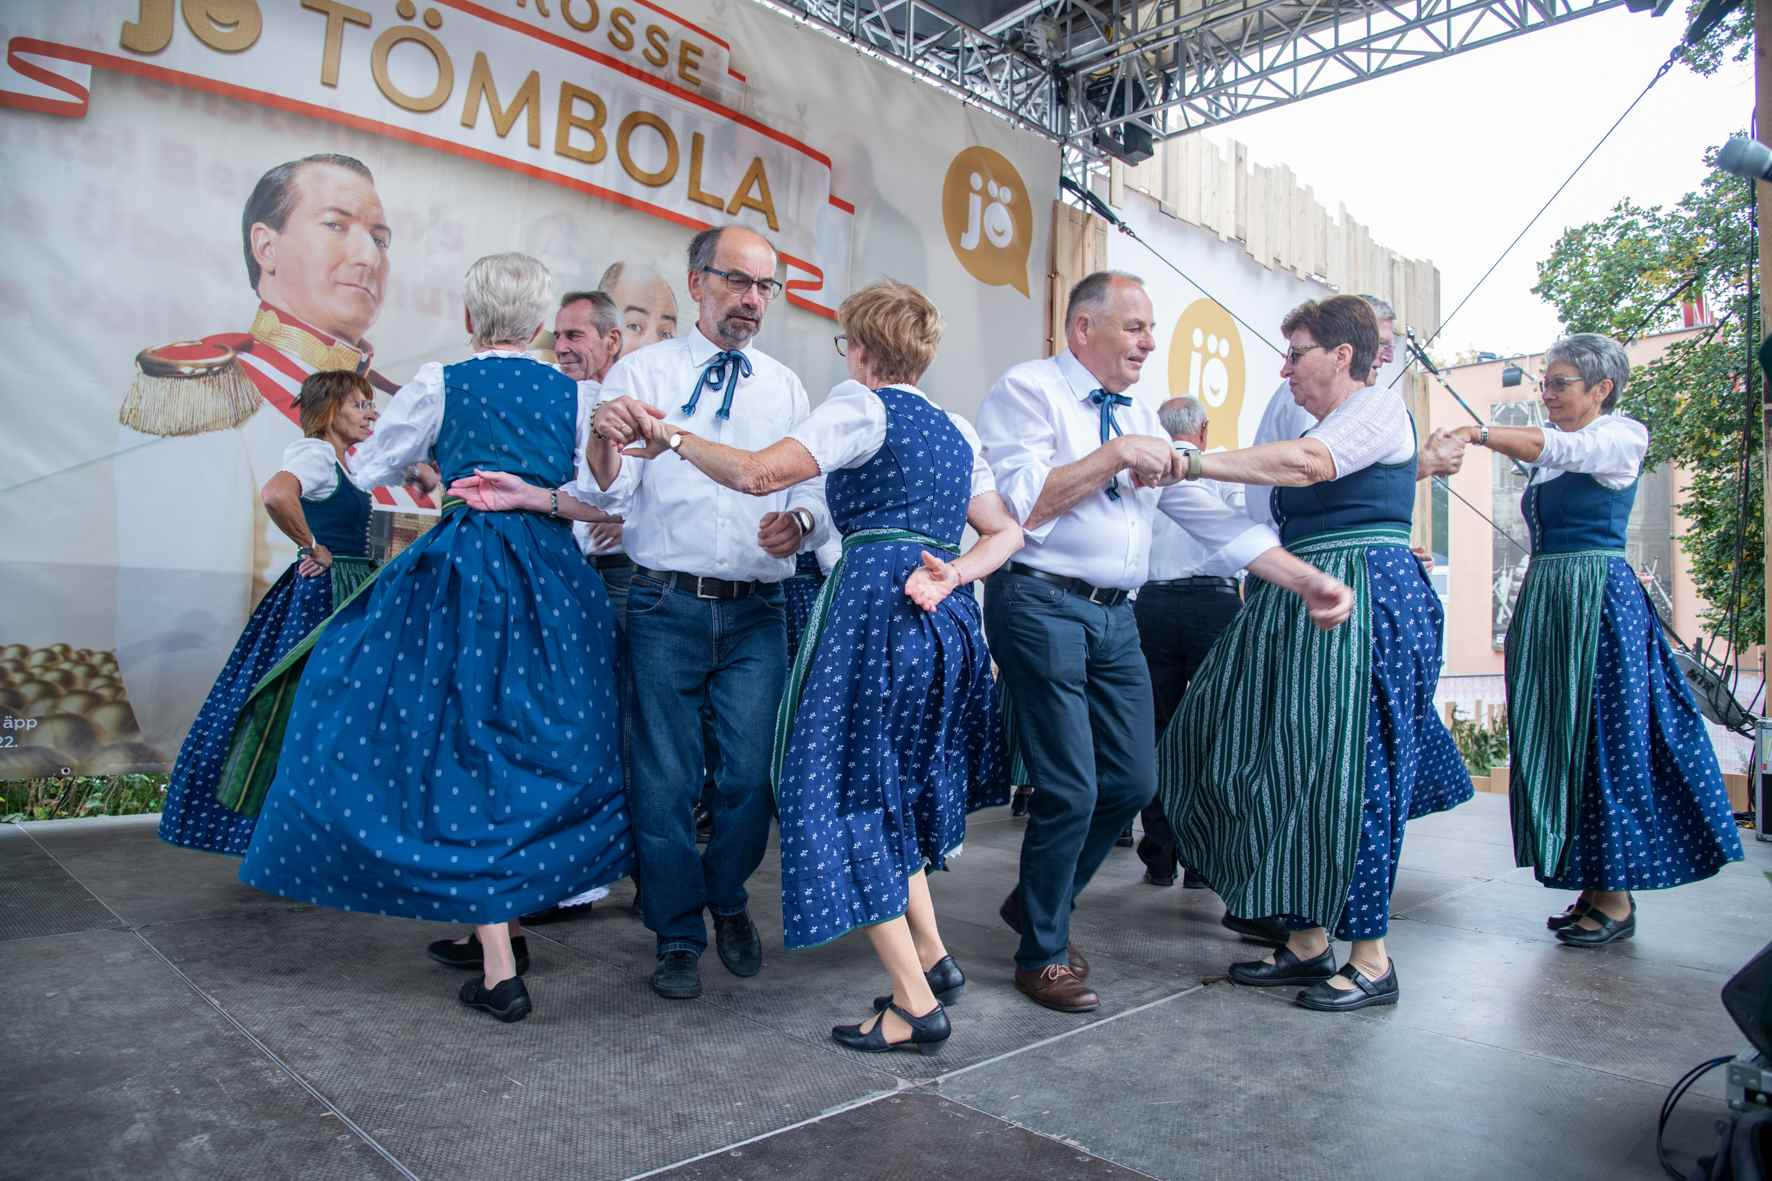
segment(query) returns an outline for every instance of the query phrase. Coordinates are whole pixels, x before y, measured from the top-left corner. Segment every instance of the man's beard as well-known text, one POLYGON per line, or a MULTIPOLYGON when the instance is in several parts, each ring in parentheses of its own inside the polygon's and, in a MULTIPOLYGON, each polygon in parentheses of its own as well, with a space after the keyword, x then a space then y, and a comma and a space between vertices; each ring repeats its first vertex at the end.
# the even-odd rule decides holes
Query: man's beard
POLYGON ((718 322, 719 331, 726 339, 742 343, 748 343, 760 328, 760 321, 732 315, 724 318, 718 322))

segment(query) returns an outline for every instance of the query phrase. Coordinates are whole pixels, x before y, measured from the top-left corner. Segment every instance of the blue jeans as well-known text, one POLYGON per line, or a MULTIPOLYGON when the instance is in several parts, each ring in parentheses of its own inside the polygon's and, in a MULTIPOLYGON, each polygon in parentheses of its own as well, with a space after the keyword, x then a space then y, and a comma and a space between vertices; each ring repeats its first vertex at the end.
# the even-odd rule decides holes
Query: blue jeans
POLYGON ((1022 938, 1015 958, 1017 966, 1028 971, 1067 961, 1069 917, 1075 900, 1106 857, 1119 833, 1154 796, 1156 786, 1152 689, 1131 601, 1112 607, 1098 606, 1051 583, 1000 569, 987 580, 984 621, 991 650, 1005 679, 1015 687, 1012 698, 1023 759, 1034 787, 1021 851, 1019 884, 1010 909, 1021 912, 1022 938))
POLYGON ((682 949, 699 954, 708 945, 703 909, 722 915, 742 913, 748 904, 744 883, 762 862, 772 818, 771 765, 775 718, 786 680, 783 592, 774 585, 737 600, 704 600, 637 574, 629 592, 626 615, 628 650, 626 732, 630 813, 636 836, 644 922, 656 934, 658 954, 682 949), (706 759, 702 714, 704 704, 711 708, 717 763, 710 806, 714 831, 704 851, 696 843, 692 808, 702 792, 706 759))
POLYGON ((619 632, 625 628, 625 610, 631 582, 634 575, 634 568, 632 564, 624 564, 598 569, 598 574, 603 584, 612 609, 619 632))

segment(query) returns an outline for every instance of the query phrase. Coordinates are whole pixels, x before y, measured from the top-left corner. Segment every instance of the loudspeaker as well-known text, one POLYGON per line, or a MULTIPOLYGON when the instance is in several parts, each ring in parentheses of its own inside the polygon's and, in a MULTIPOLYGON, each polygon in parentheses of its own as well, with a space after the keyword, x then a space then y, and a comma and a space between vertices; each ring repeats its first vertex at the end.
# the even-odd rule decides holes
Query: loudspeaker
POLYGON ((1722 999, 1726 1011, 1760 1054, 1772 1058, 1772 944, 1768 944, 1723 986, 1722 999))
MULTIPOLYGON (((1111 73, 1087 83, 1084 88, 1085 97, 1090 106, 1108 118, 1116 118, 1143 107, 1148 101, 1147 92, 1137 80, 1129 77, 1116 81, 1111 73)), ((1142 123, 1129 121, 1092 132, 1092 144, 1107 154, 1129 165, 1142 163, 1154 154, 1154 141, 1150 129, 1142 123)))

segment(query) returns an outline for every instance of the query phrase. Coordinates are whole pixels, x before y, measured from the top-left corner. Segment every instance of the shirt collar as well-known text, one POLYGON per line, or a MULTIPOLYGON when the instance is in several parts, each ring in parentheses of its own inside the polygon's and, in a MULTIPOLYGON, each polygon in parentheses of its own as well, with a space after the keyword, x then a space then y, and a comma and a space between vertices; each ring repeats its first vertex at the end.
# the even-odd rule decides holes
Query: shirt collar
POLYGON ((1061 373, 1075 396, 1080 400, 1088 400, 1096 389, 1104 388, 1099 380, 1075 357, 1073 352, 1067 348, 1056 355, 1054 359, 1061 373))
POLYGON ((372 346, 365 340, 354 346, 311 326, 288 312, 262 300, 249 333, 254 339, 279 351, 298 358, 317 370, 342 369, 360 373, 367 372, 372 354, 372 346))
MULTIPOLYGON (((713 356, 726 350, 708 339, 697 322, 691 326, 690 333, 684 338, 688 343, 690 360, 698 368, 707 363, 713 356)), ((752 355, 752 346, 748 344, 737 351, 743 354, 749 359, 752 355)))

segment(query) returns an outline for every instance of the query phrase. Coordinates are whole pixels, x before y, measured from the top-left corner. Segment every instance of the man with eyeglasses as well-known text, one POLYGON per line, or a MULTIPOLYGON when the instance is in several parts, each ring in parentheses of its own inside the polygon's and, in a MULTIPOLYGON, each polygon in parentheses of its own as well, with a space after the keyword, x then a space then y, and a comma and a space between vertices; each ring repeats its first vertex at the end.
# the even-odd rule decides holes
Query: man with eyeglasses
POLYGON ((717 953, 728 971, 745 978, 761 970, 761 939, 747 912, 745 882, 763 859, 771 820, 770 768, 775 717, 787 675, 782 582, 794 573, 796 552, 819 545, 828 531, 822 478, 762 497, 725 489, 689 465, 669 458, 644 463, 621 455, 622 447, 663 437, 674 444, 681 426, 706 439, 753 451, 781 439, 811 411, 807 394, 796 374, 752 344, 773 299, 780 293, 776 253, 765 239, 747 228, 729 226, 702 231, 690 243, 688 285, 699 314, 689 333, 627 355, 608 373, 595 417, 582 498, 625 520, 624 547, 636 565, 627 608, 627 721, 631 818, 635 826, 645 923, 655 933, 658 958, 651 985, 663 997, 685 999, 700 995, 699 957, 708 945, 703 910, 713 912, 717 953), (698 850, 692 810, 702 790, 704 761, 701 711, 710 706, 717 749, 712 834, 704 850, 698 850))

